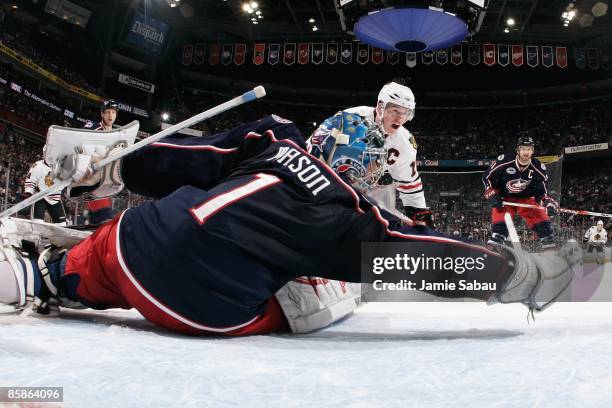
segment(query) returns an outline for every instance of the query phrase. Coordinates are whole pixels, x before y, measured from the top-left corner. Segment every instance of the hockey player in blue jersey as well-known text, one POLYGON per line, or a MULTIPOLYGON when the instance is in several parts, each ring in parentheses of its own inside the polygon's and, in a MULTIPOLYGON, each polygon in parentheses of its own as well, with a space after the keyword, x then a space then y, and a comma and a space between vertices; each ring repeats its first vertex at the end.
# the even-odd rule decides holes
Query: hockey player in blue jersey
POLYGON ((535 231, 539 238, 543 249, 555 248, 554 232, 549 216, 556 215, 558 204, 548 193, 546 184, 548 180, 546 166, 533 156, 535 145, 531 137, 520 137, 517 142, 515 153, 505 154, 498 156, 484 173, 482 178, 485 190, 484 195, 492 207, 491 214, 492 220, 491 235, 489 245, 503 244, 509 236, 503 214, 508 213, 513 217, 517 214, 523 218, 529 227, 535 231), (533 207, 541 206, 541 208, 524 208, 504 205, 503 201, 521 204, 526 204, 533 207))
MULTIPOLYGON (((51 301, 67 306, 79 304, 98 309, 117 307, 138 309, 141 314, 159 326, 184 333, 236 335, 266 333, 287 328, 287 313, 275 299, 275 293, 293 279, 304 275, 354 282, 360 282, 360 248, 362 242, 428 242, 432 249, 454 257, 484 257, 486 269, 457 274, 452 269, 432 275, 418 270, 415 276, 424 280, 455 281, 460 277, 474 279, 495 277, 496 291, 447 290, 431 292, 441 296, 470 297, 500 303, 521 302, 535 310, 554 300, 572 277, 570 250, 558 256, 519 254, 508 248, 496 253, 473 243, 456 240, 425 228, 416 230, 400 219, 376 207, 362 194, 378 180, 386 154, 380 134, 362 123, 354 134, 336 134, 323 144, 318 158, 306 151, 304 140, 292 122, 272 116, 205 138, 174 135, 132 153, 112 168, 113 178, 119 177, 131 191, 158 199, 125 211, 69 250, 47 249, 36 260, 15 249, 4 246, 0 260, 0 302, 22 308, 34 305, 43 312, 51 301), (542 302, 541 289, 557 282, 558 287, 542 302)), ((109 172, 85 176, 71 172, 72 178, 83 183, 92 180, 92 190, 103 184, 109 172)))

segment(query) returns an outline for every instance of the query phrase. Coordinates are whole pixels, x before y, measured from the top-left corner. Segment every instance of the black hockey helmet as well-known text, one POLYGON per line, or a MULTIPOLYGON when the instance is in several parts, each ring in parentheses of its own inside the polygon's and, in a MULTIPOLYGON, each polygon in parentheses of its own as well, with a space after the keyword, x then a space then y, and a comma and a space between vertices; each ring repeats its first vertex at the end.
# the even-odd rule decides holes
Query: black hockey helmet
POLYGON ((520 136, 517 141, 516 146, 517 150, 520 146, 530 146, 534 148, 535 150, 535 144, 532 138, 528 136, 520 136))
POLYGON ((114 109, 116 112, 118 109, 118 104, 115 100, 111 99, 110 99, 102 102, 100 110, 102 112, 107 109, 114 109))

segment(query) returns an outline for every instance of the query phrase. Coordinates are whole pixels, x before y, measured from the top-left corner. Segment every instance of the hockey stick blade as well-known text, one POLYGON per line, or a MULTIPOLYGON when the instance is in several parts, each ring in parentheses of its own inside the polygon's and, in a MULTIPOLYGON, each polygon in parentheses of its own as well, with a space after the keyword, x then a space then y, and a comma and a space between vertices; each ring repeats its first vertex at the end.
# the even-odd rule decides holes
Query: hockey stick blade
MULTIPOLYGON (((147 145, 195 124, 211 118, 230 109, 234 108, 267 95, 263 86, 258 86, 239 96, 189 118, 136 143, 121 151, 116 154, 101 160, 92 167, 97 171, 106 165, 115 161, 147 145)), ((41 199, 51 194, 58 193, 71 184, 69 181, 54 180, 54 185, 48 189, 39 192, 6 210, 0 214, 0 218, 9 216, 35 203, 41 199)))
POLYGON ((508 230, 510 240, 514 249, 519 250, 521 249, 520 240, 513 222, 512 217, 507 211, 504 215, 504 219, 508 230))

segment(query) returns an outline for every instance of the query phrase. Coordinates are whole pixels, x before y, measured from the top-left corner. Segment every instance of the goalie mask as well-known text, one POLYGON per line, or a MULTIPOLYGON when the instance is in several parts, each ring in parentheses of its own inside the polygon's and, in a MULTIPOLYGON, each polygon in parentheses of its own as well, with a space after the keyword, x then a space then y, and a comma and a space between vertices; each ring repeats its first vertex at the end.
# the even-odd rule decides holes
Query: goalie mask
POLYGON ((319 158, 325 162, 340 176, 349 182, 356 188, 360 190, 367 190, 376 184, 384 172, 384 163, 386 156, 386 151, 384 147, 384 137, 377 125, 356 114, 343 112, 337 118, 339 126, 335 127, 330 135, 321 141, 319 158))

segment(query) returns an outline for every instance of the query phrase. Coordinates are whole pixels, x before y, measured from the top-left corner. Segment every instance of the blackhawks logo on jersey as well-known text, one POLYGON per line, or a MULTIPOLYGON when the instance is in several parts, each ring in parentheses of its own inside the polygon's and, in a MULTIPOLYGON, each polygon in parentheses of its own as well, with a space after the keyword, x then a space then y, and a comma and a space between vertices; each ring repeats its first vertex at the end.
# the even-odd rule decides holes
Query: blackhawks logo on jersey
POLYGON ((410 142, 414 148, 416 150, 418 146, 418 145, 414 136, 415 135, 410 135, 410 142))
POLYGON ((54 184, 53 180, 51 176, 51 175, 50 171, 45 177, 44 181, 46 186, 49 187, 50 187, 54 184))

